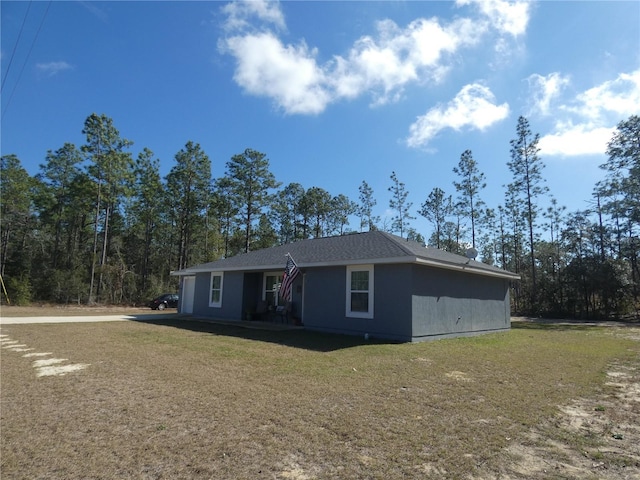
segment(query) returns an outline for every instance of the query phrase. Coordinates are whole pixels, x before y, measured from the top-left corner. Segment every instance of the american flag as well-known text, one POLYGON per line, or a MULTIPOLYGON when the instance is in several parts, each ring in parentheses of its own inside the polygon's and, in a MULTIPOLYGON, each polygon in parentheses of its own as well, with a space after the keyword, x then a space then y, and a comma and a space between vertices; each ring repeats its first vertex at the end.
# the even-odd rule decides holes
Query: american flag
POLYGON ((291 256, 287 253, 287 260, 280 289, 280 296, 286 301, 291 301, 292 297, 292 287, 294 280, 298 274, 299 270, 296 264, 291 256))

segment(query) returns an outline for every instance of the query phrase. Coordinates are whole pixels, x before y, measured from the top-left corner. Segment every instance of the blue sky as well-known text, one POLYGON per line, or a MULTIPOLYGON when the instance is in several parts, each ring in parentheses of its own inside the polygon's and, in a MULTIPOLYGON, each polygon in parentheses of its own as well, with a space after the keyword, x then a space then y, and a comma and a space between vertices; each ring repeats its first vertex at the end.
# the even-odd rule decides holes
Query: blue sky
POLYGON ((317 186, 358 201, 358 187, 364 179, 375 190, 377 215, 387 216, 392 170, 406 186, 416 219, 411 225, 428 238, 432 227, 416 212, 435 186, 455 196, 453 169, 463 151, 469 148, 488 182, 480 197, 491 207, 497 207, 511 178, 507 166, 510 139, 514 139, 518 115, 527 116, 533 133, 539 133, 545 178, 552 194, 571 211, 587 208, 595 181, 601 180, 607 142, 616 123, 640 112, 640 2, 519 2, 462 0, 455 2, 406 1, 388 2, 117 2, 1 2, 2 118, 2 155, 15 153, 29 173, 36 174, 48 151, 58 149, 66 142, 83 145, 83 121, 93 112, 111 117, 122 136, 135 142, 131 150, 134 157, 146 146, 160 159, 163 176, 169 172, 177 152, 190 140, 199 143, 212 160, 213 177, 222 176, 229 157, 250 147, 267 154, 275 177, 282 183, 299 182, 306 188, 317 186))

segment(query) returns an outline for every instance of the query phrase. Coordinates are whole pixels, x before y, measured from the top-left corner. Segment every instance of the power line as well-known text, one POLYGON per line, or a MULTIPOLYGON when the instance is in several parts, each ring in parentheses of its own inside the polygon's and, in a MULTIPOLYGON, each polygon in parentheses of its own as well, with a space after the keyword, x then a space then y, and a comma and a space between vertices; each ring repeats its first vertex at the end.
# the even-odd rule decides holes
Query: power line
POLYGON ((26 57, 23 63, 19 74, 15 84, 13 88, 1 117, 3 118, 10 104, 16 89, 20 81, 22 74, 30 56, 40 32, 52 2, 52 0, 50 0, 47 5, 47 7, 39 25, 26 57))
POLYGON ((32 3, 32 1, 30 1, 27 9, 16 41, 8 64, 7 69, 1 83, 0 88, 0 94, 4 86, 5 82, 11 67, 12 62, 24 28, 32 3))

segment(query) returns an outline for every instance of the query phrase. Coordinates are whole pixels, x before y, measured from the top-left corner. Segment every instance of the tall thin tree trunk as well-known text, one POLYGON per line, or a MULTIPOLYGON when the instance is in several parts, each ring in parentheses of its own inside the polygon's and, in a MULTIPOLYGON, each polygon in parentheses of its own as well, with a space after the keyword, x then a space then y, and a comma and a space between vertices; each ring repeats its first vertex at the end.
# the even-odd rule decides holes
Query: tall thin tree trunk
POLYGON ((107 258, 107 254, 109 237, 108 233, 109 225, 109 220, 111 212, 110 202, 107 202, 105 213, 104 227, 103 236, 103 243, 100 264, 99 281, 97 287, 96 297, 99 299, 103 285, 103 278, 104 268, 106 264, 107 258))
POLYGON ((0 274, 4 277, 5 273, 5 269, 9 243, 10 234, 11 228, 3 225, 2 234, 2 248, 1 261, 0 274))
POLYGON ((148 219, 145 226, 145 236, 144 253, 142 269, 142 292, 146 292, 149 272, 150 254, 151 249, 152 225, 152 221, 148 219))
MULTIPOLYGON (((531 183, 529 171, 529 159, 526 157, 526 176, 527 202, 527 216, 529 232, 530 252, 530 258, 532 282, 531 297, 531 305, 532 309, 536 305, 537 299, 537 287, 535 261, 534 231, 533 218, 533 210, 531 188, 531 183)), ((525 153, 527 146, 525 140, 525 153)))
POLYGON ((97 255, 98 231, 99 215, 100 211, 101 195, 101 181, 99 178, 98 188, 98 192, 96 204, 96 210, 94 226, 94 234, 92 255, 92 259, 90 281, 90 288, 88 300, 88 303, 91 304, 95 303, 94 292, 95 279, 95 275, 97 255))

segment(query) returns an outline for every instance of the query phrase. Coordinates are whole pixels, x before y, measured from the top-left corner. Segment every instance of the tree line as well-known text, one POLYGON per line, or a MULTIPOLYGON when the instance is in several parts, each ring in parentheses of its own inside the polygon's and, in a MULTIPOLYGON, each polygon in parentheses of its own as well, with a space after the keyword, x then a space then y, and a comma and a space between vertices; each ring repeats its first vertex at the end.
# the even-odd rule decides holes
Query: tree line
POLYGON ((306 188, 298 183, 281 184, 270 170, 268 155, 249 148, 231 157, 222 176, 213 179, 210 159, 197 142, 189 141, 175 156, 173 166, 164 178, 160 174, 160 160, 146 147, 134 159, 129 150, 133 142, 123 137, 108 116, 93 113, 84 122, 85 143, 79 147, 69 142, 47 153, 37 175, 31 177, 13 153, 0 158, 1 191, 0 273, 6 291, 1 300, 19 304, 32 302, 138 304, 159 293, 177 289, 177 281, 169 271, 250 251, 303 239, 342 234, 355 231, 382 229, 453 253, 478 252, 480 260, 520 274, 523 280, 512 285, 512 301, 514 313, 596 318, 636 314, 639 305, 640 273, 638 262, 640 211, 640 117, 634 116, 620 122, 607 148, 603 179, 594 186, 590 209, 568 213, 550 194, 543 175, 544 165, 539 155, 539 135, 532 133, 527 118, 519 117, 507 164, 512 176, 501 205, 489 208, 482 198, 486 178, 470 150, 465 150, 453 170, 452 194, 437 186, 415 210, 406 188, 393 171, 390 177, 390 219, 374 215, 377 202, 372 188, 363 179, 356 202, 341 194, 333 195, 319 185, 306 188), (410 225, 416 214, 426 218, 434 228, 427 240, 410 225))

